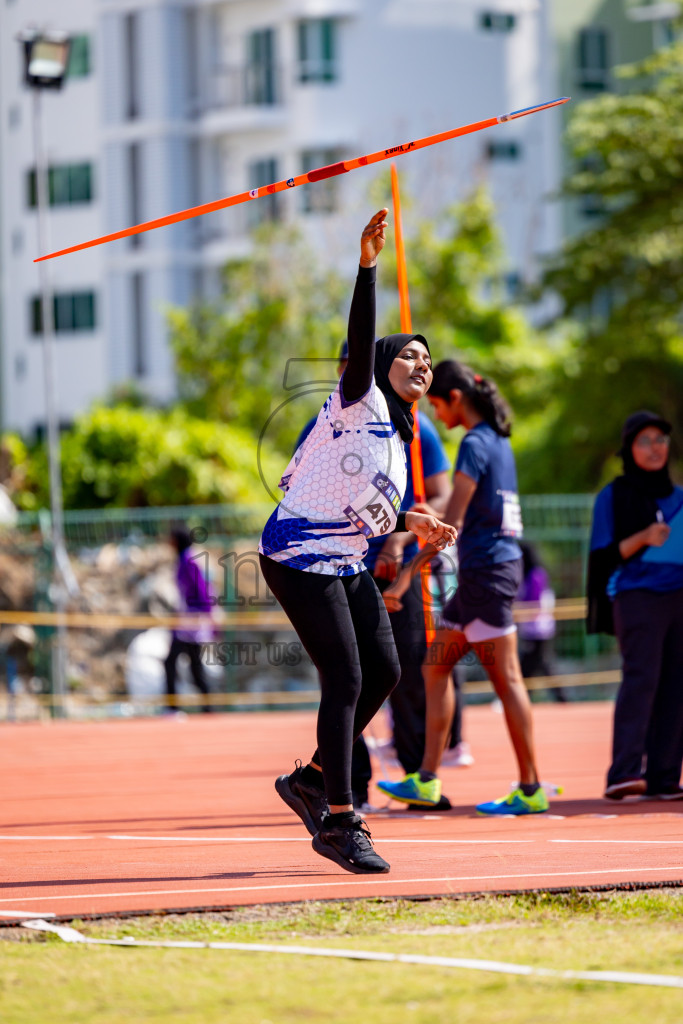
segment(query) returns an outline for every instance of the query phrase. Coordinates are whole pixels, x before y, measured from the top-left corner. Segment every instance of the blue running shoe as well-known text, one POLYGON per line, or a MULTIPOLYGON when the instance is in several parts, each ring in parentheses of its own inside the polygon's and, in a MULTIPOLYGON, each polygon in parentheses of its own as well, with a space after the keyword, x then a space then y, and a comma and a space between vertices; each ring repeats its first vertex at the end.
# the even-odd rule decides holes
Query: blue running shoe
POLYGON ((526 796, 520 788, 516 788, 505 797, 493 801, 482 803, 476 806, 477 814, 485 816, 517 816, 542 813, 549 809, 549 804, 547 796, 543 788, 539 787, 532 796, 526 796))
POLYGON ((437 778, 432 779, 425 782, 421 781, 419 771, 408 775, 401 782, 393 782, 384 780, 377 783, 378 789, 395 800, 406 803, 430 807, 438 804, 441 797, 441 781, 437 778))

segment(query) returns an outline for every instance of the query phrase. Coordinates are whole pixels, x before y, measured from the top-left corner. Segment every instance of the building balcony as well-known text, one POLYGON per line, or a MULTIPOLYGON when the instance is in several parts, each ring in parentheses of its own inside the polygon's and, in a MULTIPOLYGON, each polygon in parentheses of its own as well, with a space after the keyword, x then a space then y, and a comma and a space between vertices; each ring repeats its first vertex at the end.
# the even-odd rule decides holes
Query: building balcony
POLYGON ((196 113, 205 114, 216 111, 248 110, 257 112, 274 110, 283 106, 285 100, 283 83, 284 79, 283 70, 280 66, 268 63, 259 63, 236 66, 220 66, 209 72, 204 79, 200 96, 193 105, 196 113))
POLYGON ((201 134, 217 134, 235 131, 259 131, 282 127, 285 123, 286 93, 282 67, 271 65, 248 65, 232 67, 221 67, 206 75, 200 95, 190 106, 190 114, 198 124, 201 134))

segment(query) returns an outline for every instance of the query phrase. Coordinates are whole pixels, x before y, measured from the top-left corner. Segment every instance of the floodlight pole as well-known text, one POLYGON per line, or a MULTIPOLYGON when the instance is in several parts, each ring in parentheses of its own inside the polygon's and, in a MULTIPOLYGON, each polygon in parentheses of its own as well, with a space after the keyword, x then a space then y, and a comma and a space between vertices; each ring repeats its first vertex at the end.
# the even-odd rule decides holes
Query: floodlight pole
MULTIPOLYGON (((41 265, 39 277, 41 309, 44 387, 51 521, 51 536, 53 551, 52 599, 58 618, 52 649, 51 680, 51 715, 56 718, 65 716, 64 698, 66 691, 67 634, 63 617, 66 610, 67 588, 72 573, 65 547, 60 458, 60 445, 56 397, 55 354, 54 350, 55 330, 52 287, 49 273, 41 265)), ((32 83, 33 136, 35 169, 38 251, 43 253, 48 242, 49 176, 48 163, 43 142, 41 87, 32 83)))

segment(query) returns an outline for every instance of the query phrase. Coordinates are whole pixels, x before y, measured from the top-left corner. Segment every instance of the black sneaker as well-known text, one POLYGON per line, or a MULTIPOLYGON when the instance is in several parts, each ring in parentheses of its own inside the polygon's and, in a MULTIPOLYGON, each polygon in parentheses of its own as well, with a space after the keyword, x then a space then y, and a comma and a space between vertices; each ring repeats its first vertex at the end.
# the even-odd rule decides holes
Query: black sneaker
POLYGON ((614 783, 608 784, 604 792, 604 798, 615 800, 620 800, 627 796, 641 796, 645 794, 647 787, 646 780, 641 777, 632 777, 614 783))
POLYGON ((647 791, 643 799, 650 800, 673 801, 683 800, 683 788, 679 784, 656 791, 647 791))
POLYGON ((297 761, 295 770, 289 775, 283 775, 277 778, 275 782, 276 791, 288 806, 301 818, 309 833, 313 836, 322 828, 323 819, 329 812, 325 791, 300 780, 303 769, 301 762, 297 761))
POLYGON ((353 873, 365 873, 376 874, 389 872, 391 866, 375 852, 371 840, 371 835, 364 822, 359 816, 353 816, 348 825, 325 828, 324 824, 320 831, 313 837, 312 844, 314 850, 321 855, 333 861, 346 870, 353 873))

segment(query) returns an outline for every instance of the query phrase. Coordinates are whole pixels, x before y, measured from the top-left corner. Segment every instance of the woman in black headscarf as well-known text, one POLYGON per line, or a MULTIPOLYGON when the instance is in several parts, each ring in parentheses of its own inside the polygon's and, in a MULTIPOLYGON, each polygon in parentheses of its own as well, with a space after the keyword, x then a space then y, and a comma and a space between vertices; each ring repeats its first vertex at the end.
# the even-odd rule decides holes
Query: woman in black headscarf
POLYGON ((683 489, 671 483, 668 464, 671 424, 656 414, 642 410, 627 418, 621 433, 624 472, 598 494, 594 509, 588 577, 588 632, 616 633, 623 661, 623 679, 615 704, 612 761, 608 774, 605 796, 613 800, 636 794, 667 800, 683 799, 680 780, 683 757, 683 500, 683 489))
POLYGON ((390 622, 375 582, 362 565, 368 538, 396 530, 409 530, 441 549, 455 540, 455 530, 428 514, 398 513, 406 484, 405 444, 413 438, 412 404, 424 395, 431 382, 431 355, 422 335, 392 335, 375 342, 375 269, 377 257, 385 243, 386 208, 371 219, 362 234, 360 265, 349 316, 347 365, 338 385, 325 402, 310 433, 294 455, 279 485, 286 494, 266 524, 259 548, 263 576, 290 619, 321 677, 321 698, 317 731, 318 747, 309 764, 277 779, 277 793, 299 815, 313 837, 313 849, 354 873, 387 872, 390 866, 374 852, 368 831, 353 810, 351 786, 351 754, 353 742, 371 720, 397 682, 400 671, 390 622))

